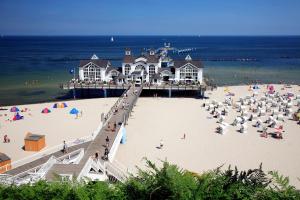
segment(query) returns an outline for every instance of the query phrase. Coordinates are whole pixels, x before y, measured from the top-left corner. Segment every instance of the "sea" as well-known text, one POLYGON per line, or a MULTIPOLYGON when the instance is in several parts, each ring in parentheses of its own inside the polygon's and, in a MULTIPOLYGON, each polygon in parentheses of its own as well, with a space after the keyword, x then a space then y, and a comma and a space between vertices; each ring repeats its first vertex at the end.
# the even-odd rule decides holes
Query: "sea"
POLYGON ((78 67, 80 59, 88 59, 94 54, 103 59, 108 59, 115 67, 120 67, 124 53, 124 49, 130 47, 134 55, 140 55, 142 51, 152 48, 157 49, 168 43, 178 51, 170 52, 170 56, 174 58, 184 59, 188 53, 194 59, 201 59, 204 64, 204 75, 218 85, 229 85, 248 84, 253 82, 270 83, 279 83, 300 84, 300 36, 123 36, 111 35, 109 36, 0 36, 0 106, 7 105, 16 105, 59 100, 62 97, 66 97, 69 91, 62 90, 59 86, 71 79, 73 75, 69 73, 71 69, 75 68, 78 73, 78 67), (115 39, 111 43, 111 37, 115 39))

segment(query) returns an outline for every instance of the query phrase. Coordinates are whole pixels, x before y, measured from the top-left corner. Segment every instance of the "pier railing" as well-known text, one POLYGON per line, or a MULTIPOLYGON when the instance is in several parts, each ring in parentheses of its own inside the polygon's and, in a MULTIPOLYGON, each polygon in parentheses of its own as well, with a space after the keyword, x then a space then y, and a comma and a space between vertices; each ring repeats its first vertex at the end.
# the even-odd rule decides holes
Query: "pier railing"
POLYGON ((104 122, 106 122, 111 116, 114 112, 114 109, 119 107, 119 106, 123 99, 126 93, 130 90, 131 86, 131 85, 126 89, 128 90, 125 90, 122 94, 117 100, 114 105, 113 105, 109 111, 105 116, 104 118, 104 122))
MULTIPOLYGON (((61 144, 49 148, 47 149, 26 157, 24 158, 11 163, 12 164, 3 165, 5 166, 0 167, 0 171, 4 170, 3 171, 3 173, 4 173, 9 170, 23 165, 33 161, 44 157, 50 155, 63 149, 63 144, 61 144)), ((91 135, 83 137, 76 139, 71 140, 66 142, 67 146, 70 147, 81 144, 87 142, 91 141, 94 139, 95 135, 95 133, 91 134, 91 135)))
MULTIPOLYGON (((105 84, 100 82, 92 83, 85 82, 81 83, 76 83, 70 82, 72 83, 63 84, 62 83, 61 88, 66 89, 75 89, 73 88, 80 89, 127 89, 132 85, 130 84, 121 84, 109 83, 105 84)), ((144 89, 151 90, 161 90, 161 89, 165 90, 169 89, 174 90, 197 90, 200 88, 205 88, 207 85, 204 80, 202 84, 188 84, 170 83, 154 84, 152 83, 144 84, 144 89)))

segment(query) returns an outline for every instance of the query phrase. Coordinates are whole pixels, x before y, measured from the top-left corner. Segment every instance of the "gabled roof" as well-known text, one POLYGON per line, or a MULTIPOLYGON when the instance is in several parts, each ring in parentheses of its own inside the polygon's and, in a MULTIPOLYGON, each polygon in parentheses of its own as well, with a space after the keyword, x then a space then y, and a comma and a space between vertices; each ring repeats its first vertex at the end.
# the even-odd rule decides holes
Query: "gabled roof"
POLYGON ((150 63, 158 63, 159 59, 156 55, 151 55, 149 54, 145 57, 147 58, 147 62, 150 63))
POLYGON ((130 74, 133 75, 141 75, 142 73, 142 71, 134 71, 130 74))
POLYGON ((164 71, 168 71, 171 72, 171 68, 169 67, 161 67, 163 68, 158 68, 158 73, 160 73, 164 71))
POLYGON ((110 72, 114 70, 120 73, 118 70, 120 68, 111 66, 107 68, 105 72, 106 75, 110 73, 110 72))
POLYGON ((120 73, 119 73, 117 77, 117 79, 121 80, 119 79, 125 79, 126 77, 124 74, 120 73))
POLYGON ((190 64, 191 64, 198 68, 203 68, 204 66, 201 60, 174 60, 174 66, 175 68, 179 68, 189 63, 190 64))
POLYGON ((108 60, 96 59, 92 59, 88 60, 81 60, 79 66, 80 67, 82 67, 88 64, 89 63, 93 63, 98 66, 104 68, 106 68, 109 64, 110 66, 110 62, 108 60))

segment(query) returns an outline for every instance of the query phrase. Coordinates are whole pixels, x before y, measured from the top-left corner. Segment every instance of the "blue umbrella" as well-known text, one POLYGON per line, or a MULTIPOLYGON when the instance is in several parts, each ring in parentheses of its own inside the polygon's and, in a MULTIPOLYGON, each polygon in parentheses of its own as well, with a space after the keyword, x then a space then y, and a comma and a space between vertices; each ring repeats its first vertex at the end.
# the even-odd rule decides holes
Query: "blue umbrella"
POLYGON ((80 112, 75 108, 73 108, 70 112, 70 114, 78 114, 80 112))

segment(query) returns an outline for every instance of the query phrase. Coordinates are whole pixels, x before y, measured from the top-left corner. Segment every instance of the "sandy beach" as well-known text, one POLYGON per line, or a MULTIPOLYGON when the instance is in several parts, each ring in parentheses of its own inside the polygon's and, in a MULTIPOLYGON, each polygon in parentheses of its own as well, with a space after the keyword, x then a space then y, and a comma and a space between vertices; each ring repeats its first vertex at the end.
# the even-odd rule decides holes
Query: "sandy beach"
MULTIPOLYGON (((223 135, 216 133, 216 129, 219 125, 216 119, 202 106, 204 102, 214 100, 223 102, 228 90, 236 95, 232 97, 234 102, 238 102, 239 98, 248 95, 252 95, 254 91, 249 91, 249 86, 232 86, 228 87, 220 87, 216 90, 206 92, 209 99, 205 100, 190 98, 139 98, 132 116, 126 129, 127 135, 127 143, 121 145, 116 156, 116 160, 123 164, 132 172, 136 172, 136 165, 144 169, 145 163, 142 157, 146 157, 159 165, 161 160, 167 160, 172 163, 176 164, 185 169, 201 173, 201 172, 213 169, 224 164, 224 168, 229 165, 236 166, 241 169, 257 168, 262 162, 264 171, 277 170, 282 174, 290 177, 291 184, 300 189, 300 182, 296 179, 300 177, 300 159, 299 155, 300 149, 300 127, 296 121, 292 121, 285 117, 285 122, 281 122, 284 128, 283 139, 276 139, 271 137, 265 138, 260 136, 259 129, 252 126, 256 121, 252 121, 247 122, 248 126, 247 133, 239 133, 239 126, 233 126, 229 125, 227 133, 223 135), (162 149, 157 148, 160 144, 161 139, 164 144, 162 149), (182 139, 185 133, 186 138, 182 139)), ((274 85, 276 91, 281 94, 289 92, 296 94, 300 94, 300 87, 294 85, 290 88, 285 88, 281 85, 274 85)), ((228 114, 225 119, 226 123, 231 124, 240 113, 231 107, 228 114)), ((260 98, 267 90, 265 85, 260 85, 257 98, 260 98)), ((267 113, 262 119, 264 121, 271 114, 267 113)), ((269 133, 274 132, 274 128, 268 128, 269 133)), ((298 109, 293 105, 293 111, 298 109)))
POLYGON ((22 149, 24 145, 24 138, 28 132, 35 134, 45 135, 46 141, 46 147, 42 151, 57 145, 62 145, 62 142, 72 140, 90 135, 95 131, 99 124, 101 119, 101 113, 107 113, 115 102, 117 98, 103 98, 99 99, 94 99, 71 101, 66 102, 69 107, 63 108, 52 108, 54 103, 47 103, 24 105, 18 105, 17 107, 21 110, 26 108, 29 110, 25 112, 19 112, 21 116, 24 116, 24 119, 16 121, 12 121, 14 113, 9 111, 12 106, 8 107, 3 107, 9 110, 0 110, 0 136, 1 140, 0 147, 0 151, 6 154, 11 158, 13 162, 36 153, 34 152, 29 152, 22 149), (72 108, 75 108, 82 112, 82 116, 76 119, 76 115, 72 115, 69 113, 72 108), (11 143, 3 143, 3 139, 4 135, 8 135, 11 143), (52 113, 44 114, 40 112, 45 108, 49 108, 52 113))

